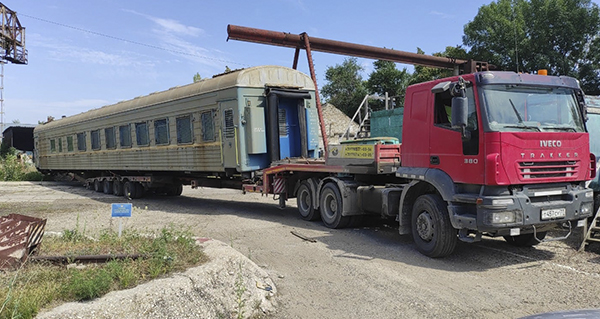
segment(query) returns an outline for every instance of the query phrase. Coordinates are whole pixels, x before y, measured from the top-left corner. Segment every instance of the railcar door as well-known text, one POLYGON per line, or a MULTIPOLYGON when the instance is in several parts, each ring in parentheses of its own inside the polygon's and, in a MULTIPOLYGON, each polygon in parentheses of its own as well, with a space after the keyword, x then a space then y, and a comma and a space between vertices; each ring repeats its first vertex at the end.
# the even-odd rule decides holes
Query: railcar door
POLYGON ((301 152, 300 129, 298 111, 298 100, 284 98, 279 100, 278 115, 279 136, 280 154, 279 153, 280 159, 298 157, 302 156, 301 152))
POLYGON ((268 151, 271 161, 276 161, 284 158, 303 157, 308 157, 308 140, 306 112, 304 100, 312 98, 307 91, 277 88, 269 88, 267 95, 267 107, 266 112, 267 128, 268 151))
POLYGON ((238 139, 239 133, 239 120, 238 100, 230 100, 228 101, 224 101, 219 103, 222 120, 221 131, 220 135, 222 144, 221 153, 223 165, 224 169, 232 168, 236 169, 239 164, 239 143, 238 139))

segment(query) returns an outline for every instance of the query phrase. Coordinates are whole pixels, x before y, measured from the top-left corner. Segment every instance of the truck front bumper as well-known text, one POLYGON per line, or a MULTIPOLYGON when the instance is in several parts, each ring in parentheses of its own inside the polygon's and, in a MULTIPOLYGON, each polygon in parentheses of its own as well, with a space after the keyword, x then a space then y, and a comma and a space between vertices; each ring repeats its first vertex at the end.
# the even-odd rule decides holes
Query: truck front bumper
POLYGON ((557 184, 543 187, 535 186, 524 186, 507 194, 501 194, 479 195, 475 200, 476 206, 454 203, 448 206, 452 224, 456 229, 468 229, 498 235, 509 235, 517 227, 521 233, 532 233, 534 225, 538 230, 546 230, 564 222, 581 220, 593 215, 593 191, 580 185, 564 184, 557 184))

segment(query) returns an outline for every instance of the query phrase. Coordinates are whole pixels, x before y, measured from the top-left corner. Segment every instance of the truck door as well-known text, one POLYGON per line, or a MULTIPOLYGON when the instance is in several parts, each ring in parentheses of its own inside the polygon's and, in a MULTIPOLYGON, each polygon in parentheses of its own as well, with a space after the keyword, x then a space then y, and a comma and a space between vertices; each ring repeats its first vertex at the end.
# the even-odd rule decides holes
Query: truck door
POLYGON ((239 160, 239 144, 238 140, 239 116, 238 100, 231 100, 219 102, 219 108, 222 116, 221 131, 222 155, 221 153, 224 168, 237 168, 239 160))

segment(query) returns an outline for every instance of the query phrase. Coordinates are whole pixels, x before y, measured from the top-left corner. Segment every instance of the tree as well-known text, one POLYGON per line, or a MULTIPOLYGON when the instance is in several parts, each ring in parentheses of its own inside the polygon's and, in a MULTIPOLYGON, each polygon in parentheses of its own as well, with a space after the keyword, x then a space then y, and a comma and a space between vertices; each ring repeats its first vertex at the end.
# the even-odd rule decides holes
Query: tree
POLYGON ((589 0, 499 0, 480 8, 476 17, 464 27, 463 43, 471 48, 469 54, 474 59, 490 62, 504 69, 523 72, 530 72, 540 69, 547 69, 549 74, 571 76, 580 80, 582 87, 588 94, 600 94, 600 8, 589 0))
POLYGON ((202 81, 202 78, 198 72, 193 76, 193 82, 195 83, 200 81, 201 79, 202 81))
MULTIPOLYGON (((419 65, 415 65, 415 69, 409 82, 409 84, 412 84, 430 81, 437 79, 453 76, 453 70, 436 68, 428 67, 419 65)), ((467 59, 467 52, 462 47, 458 46, 457 47, 447 46, 444 52, 433 53, 433 56, 444 57, 450 57, 460 59, 467 59)), ((424 54, 423 50, 417 47, 417 54, 424 54)))
MULTIPOLYGON (((398 70, 396 67, 396 63, 390 61, 378 60, 373 63, 374 67, 374 71, 370 75, 366 85, 369 93, 374 93, 384 97, 387 92, 389 96, 403 96, 411 76, 407 69, 398 70)), ((398 103, 402 103, 402 99, 396 102, 398 103)))
POLYGON ((359 65, 356 58, 346 58, 342 64, 327 68, 325 75, 326 84, 322 88, 321 93, 328 103, 332 104, 349 116, 353 116, 367 92, 365 84, 359 72, 363 71, 363 67, 359 65))

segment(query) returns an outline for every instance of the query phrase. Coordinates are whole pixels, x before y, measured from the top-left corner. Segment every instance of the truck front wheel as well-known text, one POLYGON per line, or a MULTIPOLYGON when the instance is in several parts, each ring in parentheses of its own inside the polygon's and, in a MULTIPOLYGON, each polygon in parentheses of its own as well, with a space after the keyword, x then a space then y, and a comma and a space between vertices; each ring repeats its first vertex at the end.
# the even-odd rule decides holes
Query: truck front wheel
POLYGON ((296 197, 298 210, 302 219, 304 220, 313 221, 319 219, 319 211, 314 208, 314 197, 308 182, 304 181, 300 185, 298 189, 296 197))
POLYGON ((423 254, 432 258, 448 256, 452 253, 456 246, 457 240, 457 231, 452 227, 447 209, 446 204, 440 196, 435 194, 427 194, 418 197, 413 207, 412 216, 412 234, 418 250, 423 254))
POLYGON ((336 184, 329 182, 321 189, 320 204, 321 219, 327 228, 343 228, 347 226, 351 218, 347 216, 342 216, 343 209, 342 205, 343 205, 341 194, 336 184))

